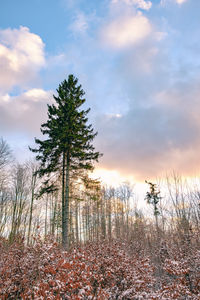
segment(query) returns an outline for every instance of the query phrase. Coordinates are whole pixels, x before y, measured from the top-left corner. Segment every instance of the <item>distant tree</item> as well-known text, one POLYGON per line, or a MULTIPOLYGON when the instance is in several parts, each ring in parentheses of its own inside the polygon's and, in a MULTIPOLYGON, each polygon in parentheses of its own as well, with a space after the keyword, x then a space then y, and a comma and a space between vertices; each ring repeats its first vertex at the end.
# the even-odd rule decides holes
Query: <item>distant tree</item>
POLYGON ((33 161, 29 161, 27 165, 27 167, 29 172, 30 188, 30 203, 29 216, 28 227, 27 240, 27 244, 31 243, 30 242, 31 233, 32 223, 33 215, 34 199, 37 192, 36 190, 37 190, 38 181, 37 174, 37 164, 33 161))
POLYGON ((28 180, 28 169, 26 165, 24 164, 17 164, 13 166, 12 171, 12 192, 11 197, 12 195, 11 214, 11 223, 10 230, 9 239, 11 242, 19 235, 21 235, 21 237, 25 237, 23 236, 24 228, 25 230, 24 224, 26 224, 27 214, 26 205, 29 193, 28 180))
POLYGON ((6 224, 9 218, 9 202, 10 198, 9 187, 8 183, 10 179, 9 173, 7 172, 6 167, 11 161, 12 153, 10 148, 6 141, 1 137, 0 138, 0 234, 2 234, 6 227, 6 224))
POLYGON ((0 170, 4 167, 10 162, 11 156, 11 150, 9 146, 5 140, 1 137, 0 138, 0 170))
POLYGON ((157 188, 157 185, 147 181, 145 181, 149 186, 150 188, 150 192, 149 190, 146 194, 145 200, 146 199, 148 204, 152 204, 153 206, 155 219, 156 221, 156 228, 158 233, 158 215, 160 214, 158 208, 158 204, 161 198, 160 193, 157 188))
POLYGON ((57 90, 58 96, 53 96, 57 104, 48 105, 48 118, 47 122, 41 125, 41 132, 47 138, 44 140, 35 139, 36 145, 37 143, 39 147, 35 149, 30 148, 31 151, 37 153, 36 159, 40 162, 40 167, 38 173, 40 177, 45 177, 43 192, 51 192, 57 189, 56 182, 50 183, 50 175, 59 172, 62 176, 62 242, 64 247, 67 248, 69 241, 68 233, 69 227, 69 206, 70 184, 70 175, 76 171, 93 169, 93 161, 97 161, 101 154, 96 152, 92 142, 97 133, 94 133, 92 126, 87 124, 88 119, 87 115, 91 109, 83 110, 79 108, 85 103, 84 94, 81 85, 78 85, 78 79, 71 75, 69 75, 68 80, 64 80, 59 86, 57 90))

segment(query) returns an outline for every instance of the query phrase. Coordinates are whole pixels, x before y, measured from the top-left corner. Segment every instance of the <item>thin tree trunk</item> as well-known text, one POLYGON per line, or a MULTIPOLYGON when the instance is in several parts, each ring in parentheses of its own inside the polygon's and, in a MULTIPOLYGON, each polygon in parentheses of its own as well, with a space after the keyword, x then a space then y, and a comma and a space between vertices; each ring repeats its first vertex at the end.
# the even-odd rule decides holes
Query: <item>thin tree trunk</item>
POLYGON ((10 235, 9 240, 12 241, 13 241, 14 237, 15 237, 16 225, 16 216, 17 202, 18 198, 17 200, 17 189, 16 191, 15 200, 13 209, 12 218, 12 222, 10 235))
MULTIPOLYGON (((54 203, 51 204, 53 205, 53 211, 52 220, 52 224, 51 233, 53 237, 55 237, 56 223, 57 206, 57 198, 56 196, 55 201, 54 203)), ((52 195, 52 200, 53 203, 53 197, 52 195)))
POLYGON ((69 165, 70 161, 69 156, 69 152, 67 152, 66 168, 65 181, 65 195, 64 199, 65 199, 63 210, 64 210, 63 215, 62 227, 63 237, 62 244, 65 249, 68 249, 69 247, 69 182, 69 165))
POLYGON ((108 197, 108 201, 107 199, 108 203, 108 213, 107 211, 108 215, 108 234, 110 240, 112 237, 112 225, 111 221, 112 223, 111 218, 112 213, 111 208, 111 197, 108 197))
POLYGON ((64 216, 65 208, 65 160, 66 160, 65 156, 65 152, 63 152, 63 158, 62 173, 62 242, 64 247, 64 229, 65 225, 64 222, 65 214, 64 216))
POLYGON ((80 202, 78 209, 79 211, 79 227, 80 225, 79 232, 79 242, 82 243, 82 224, 83 226, 82 221, 83 223, 82 219, 83 221, 82 214, 82 209, 81 208, 82 206, 80 202))
POLYGON ((47 213, 48 207, 48 196, 47 194, 46 203, 45 216, 45 239, 47 235, 47 217, 48 211, 47 213))
POLYGON ((76 244, 80 243, 79 242, 79 216, 78 212, 79 212, 78 208, 79 204, 77 199, 75 205, 75 211, 76 209, 75 214, 75 219, 76 233, 76 244))
POLYGON ((36 179, 36 175, 33 174, 32 177, 32 182, 31 197, 30 213, 29 220, 28 235, 27 244, 29 244, 30 239, 30 235, 32 222, 33 206, 34 197, 35 187, 36 179))

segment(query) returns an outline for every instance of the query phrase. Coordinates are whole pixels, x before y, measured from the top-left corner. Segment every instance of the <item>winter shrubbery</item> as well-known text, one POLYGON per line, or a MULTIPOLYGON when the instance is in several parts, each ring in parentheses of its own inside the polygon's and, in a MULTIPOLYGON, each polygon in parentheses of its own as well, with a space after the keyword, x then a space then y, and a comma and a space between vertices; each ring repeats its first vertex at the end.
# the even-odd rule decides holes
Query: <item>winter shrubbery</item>
POLYGON ((10 245, 3 239, 0 243, 0 299, 93 299, 192 299, 199 299, 200 295, 200 252, 195 248, 189 251, 186 255, 182 249, 166 245, 168 248, 168 256, 157 265, 148 254, 140 253, 136 253, 133 245, 119 241, 105 241, 89 243, 81 247, 75 247, 67 252, 61 249, 58 244, 51 241, 41 242, 38 238, 32 246, 24 246, 23 240, 19 240, 10 245), (159 266, 160 270, 159 277, 156 271, 159 266))

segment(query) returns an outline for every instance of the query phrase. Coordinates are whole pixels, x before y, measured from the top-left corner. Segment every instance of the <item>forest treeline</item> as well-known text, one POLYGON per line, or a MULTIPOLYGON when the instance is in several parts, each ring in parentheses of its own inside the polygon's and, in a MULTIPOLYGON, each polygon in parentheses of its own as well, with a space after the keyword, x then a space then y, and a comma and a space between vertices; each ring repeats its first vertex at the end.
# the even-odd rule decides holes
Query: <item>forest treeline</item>
MULTIPOLYGON (((198 179, 189 182, 177 174, 174 173, 169 176, 158 181, 157 187, 164 191, 157 204, 157 214, 152 204, 143 201, 143 206, 138 205, 139 200, 134 191, 134 186, 127 182, 123 183, 117 187, 103 186, 100 181, 91 179, 86 175, 82 180, 77 176, 74 177, 70 184, 69 219, 69 235, 70 245, 78 244, 83 244, 88 241, 98 241, 104 239, 122 238, 131 241, 135 241, 143 247, 149 246, 158 234, 163 240, 170 235, 176 237, 177 241, 190 243, 190 239, 194 236, 198 236, 200 229, 200 193, 198 179)), ((57 190, 47 194, 40 196, 41 178, 35 173, 38 168, 38 162, 31 160, 22 164, 13 161, 13 154, 9 146, 5 140, 1 137, 0 145, 0 235, 12 242, 16 237, 20 236, 29 244, 34 243, 34 238, 39 235, 44 238, 48 236, 54 237, 57 242, 62 242, 62 199, 61 190, 57 190)), ((62 184, 61 180, 58 184, 62 184)))

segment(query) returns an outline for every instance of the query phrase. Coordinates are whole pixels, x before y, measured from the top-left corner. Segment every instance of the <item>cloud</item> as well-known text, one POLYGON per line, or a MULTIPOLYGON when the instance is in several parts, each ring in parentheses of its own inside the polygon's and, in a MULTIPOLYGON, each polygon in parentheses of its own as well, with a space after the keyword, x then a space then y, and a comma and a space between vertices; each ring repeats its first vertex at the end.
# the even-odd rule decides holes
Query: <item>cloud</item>
POLYGON ((136 7, 137 8, 139 8, 145 10, 149 10, 151 8, 152 4, 152 2, 151 1, 139 0, 112 0, 112 4, 115 4, 124 3, 128 5, 132 5, 136 7))
MULTIPOLYGON (((191 32, 180 28, 180 36, 177 32, 176 27, 162 38, 146 38, 135 47, 122 52, 118 55, 115 67, 112 71, 115 75, 115 82, 110 89, 121 89, 124 94, 124 99, 129 99, 129 105, 126 112, 116 111, 112 117, 108 118, 108 112, 97 119, 96 127, 99 133, 96 146, 104 155, 101 160, 101 168, 117 170, 123 175, 134 175, 137 180, 143 180, 165 175, 165 172, 174 170, 188 176, 196 174, 200 165, 200 123, 199 119, 200 111, 199 101, 200 97, 199 60, 194 51, 198 48, 197 35, 195 31, 191 32), (120 118, 116 117, 119 112, 120 118)), ((155 34, 156 26, 152 25, 151 37, 155 34)), ((164 29, 160 25, 160 30, 164 29)))
POLYGON ((178 81, 174 86, 159 93, 149 94, 148 105, 144 105, 144 103, 132 101, 128 111, 119 117, 114 115, 110 118, 103 116, 97 120, 97 128, 101 128, 97 141, 97 148, 104 153, 101 164, 102 168, 113 169, 118 169, 122 174, 133 175, 139 180, 154 178, 161 175, 165 172, 175 170, 179 171, 184 175, 194 175, 198 170, 200 163, 200 142, 199 138, 200 134, 200 122, 199 118, 200 112, 199 102, 200 94, 199 82, 185 84, 178 81))
POLYGON ((136 15, 132 16, 133 15, 128 15, 119 17, 108 24, 102 29, 102 31, 101 35, 104 42, 106 44, 114 48, 125 48, 131 46, 136 45, 143 41, 143 40, 149 36, 152 30, 152 26, 148 19, 140 13, 138 12, 136 15))
POLYGON ((2 92, 6 92, 10 90, 15 86, 21 86, 25 85, 31 81, 36 78, 38 72, 45 64, 44 44, 39 36, 30 32, 28 28, 22 26, 18 29, 10 29, 0 30, 0 89, 2 92))
POLYGON ((0 95, 0 135, 5 135, 12 133, 17 137, 21 133, 31 136, 39 133, 40 124, 46 120, 47 114, 47 103, 50 103, 52 98, 52 92, 41 89, 34 88, 25 92, 18 96, 11 96, 7 94, 3 95, 0 95))
POLYGON ((70 26, 70 29, 75 33, 85 33, 87 31, 88 27, 88 21, 86 15, 84 13, 80 13, 80 11, 76 16, 76 17, 74 21, 70 26))
POLYGON ((166 10, 159 6, 154 6, 155 10, 152 9, 147 18, 144 12, 138 15, 135 8, 119 4, 123 1, 116 1, 116 6, 111 7, 110 21, 103 28, 103 41, 113 49, 118 48, 126 51, 110 51, 110 59, 113 63, 112 72, 105 75, 110 89, 101 98, 106 100, 107 112, 96 118, 96 127, 99 133, 96 143, 96 148, 104 154, 100 163, 102 168, 117 170, 124 175, 129 174, 140 180, 149 179, 159 176, 168 171, 176 170, 185 175, 193 175, 197 172, 200 165, 200 123, 199 119, 200 111, 199 103, 200 95, 200 84, 199 57, 195 55, 199 45, 197 37, 199 33, 198 21, 199 17, 198 11, 194 16, 189 28, 185 20, 189 19, 194 8, 189 7, 190 11, 181 10, 175 0, 168 0, 168 4, 175 4, 166 10), (136 16, 145 17, 146 21, 144 28, 148 28, 139 39, 141 26, 133 26, 131 22, 136 16), (113 110, 108 106, 109 100, 109 91, 115 92, 115 98, 111 97, 113 110), (122 111, 117 105, 120 98, 121 106, 126 105, 126 111, 122 111), (179 14, 179 18, 174 12, 174 8, 179 14), (138 36, 134 37, 135 31, 138 36), (160 16, 157 15, 159 9, 160 16))
MULTIPOLYGON (((138 179, 150 179, 168 170, 177 170, 189 175, 200 163, 200 144, 199 140, 200 132, 199 114, 200 82, 193 83, 194 78, 199 78, 199 58, 197 54, 198 45, 197 31, 191 30, 194 26, 185 31, 186 25, 181 29, 187 17, 181 12, 178 19, 176 13, 168 15, 168 10, 161 11, 161 7, 154 5, 150 12, 138 12, 138 9, 149 10, 151 1, 138 1, 118 0, 110 6, 106 6, 97 14, 98 20, 88 18, 88 7, 83 13, 79 13, 82 6, 73 8, 72 16, 76 14, 71 28, 74 33, 89 33, 83 35, 83 39, 70 37, 62 54, 55 56, 49 56, 44 81, 53 86, 66 76, 66 71, 75 74, 80 80, 86 93, 87 103, 92 109, 89 118, 99 134, 95 140, 96 149, 104 153, 103 158, 99 161, 102 168, 117 170, 124 174, 134 175, 138 179), (95 30, 101 26, 101 36, 103 43, 110 47, 102 49, 99 45, 98 35, 95 30), (157 16, 158 8, 161 15, 157 16), (100 17, 103 11, 104 17, 100 17), (117 49, 121 51, 111 51, 117 49)), ((39 36, 31 33, 26 29, 28 37, 34 40, 41 53, 39 62, 30 55, 32 48, 24 54, 22 50, 15 47, 16 43, 10 44, 1 38, 0 42, 9 54, 15 57, 20 69, 16 71, 7 61, 9 56, 3 55, 6 60, 6 66, 10 73, 4 85, 0 102, 0 134, 12 133, 17 137, 24 133, 29 137, 38 136, 40 124, 45 121, 47 114, 46 104, 52 100, 52 93, 39 89, 30 89, 26 92, 16 96, 9 95, 9 90, 15 85, 25 86, 38 72, 45 63, 44 46, 39 36)), ((166 0, 166 2, 175 4, 177 0, 166 0)), ((112 0, 101 2, 103 6, 112 0)), ((180 4, 175 7, 180 13, 180 4)), ((14 30, 22 34, 23 29, 14 30)))
POLYGON ((182 4, 188 0, 174 0, 177 2, 175 3, 182 4))
POLYGON ((161 0, 160 4, 162 5, 160 6, 164 6, 167 5, 169 3, 176 3, 180 5, 181 5, 189 0, 161 0))

